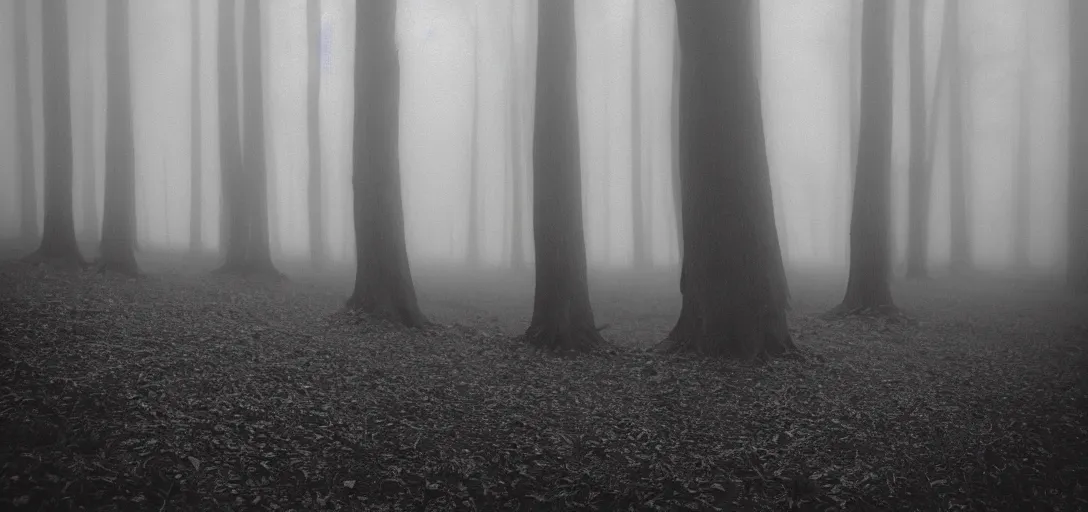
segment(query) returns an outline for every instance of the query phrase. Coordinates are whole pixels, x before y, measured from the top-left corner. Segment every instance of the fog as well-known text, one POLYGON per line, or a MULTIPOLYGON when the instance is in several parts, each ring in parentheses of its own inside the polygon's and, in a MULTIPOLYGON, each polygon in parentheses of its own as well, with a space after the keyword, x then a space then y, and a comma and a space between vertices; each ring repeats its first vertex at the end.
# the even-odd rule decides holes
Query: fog
MULTIPOLYGON (((412 262, 463 262, 467 251, 474 86, 479 88, 478 129, 480 238, 484 262, 496 266, 509 262, 513 193, 509 171, 515 158, 531 173, 533 69, 535 61, 535 2, 490 0, 400 0, 396 19, 401 67, 400 155, 408 252, 412 262), (522 108, 522 153, 511 155, 511 98, 522 108), (511 77, 511 62, 523 66, 525 78, 516 84, 511 77)), ((1012 0, 963 0, 966 86, 968 210, 975 265, 1001 269, 1013 265, 1013 206, 1019 114, 1019 72, 1027 61, 1031 119, 1030 262, 1038 270, 1056 269, 1063 261, 1068 110, 1067 2, 1012 0)), ((765 0, 760 2, 763 110, 780 238, 788 264, 845 267, 850 207, 850 51, 852 0, 765 0)), ((220 197, 216 41, 217 2, 200 0, 200 27, 203 190, 190 191, 190 4, 173 0, 139 0, 131 3, 132 79, 134 105, 138 239, 141 246, 180 250, 189 247, 190 193, 202 193, 205 242, 209 251, 217 249, 220 197)), ((577 5, 578 74, 587 256, 591 267, 624 267, 632 261, 631 137, 632 7, 631 0, 580 0, 577 5)), ((307 193, 306 4, 303 0, 262 2, 266 65, 264 71, 271 235, 273 258, 304 258, 308 253, 307 193)), ((654 265, 665 266, 679 262, 671 180, 673 153, 671 130, 675 17, 671 0, 641 0, 640 50, 645 212, 654 265)), ((353 260, 351 190, 353 105, 354 1, 322 0, 321 65, 322 204, 329 255, 344 262, 353 260)), ((72 1, 69 20, 76 229, 81 240, 92 237, 102 210, 105 149, 105 1, 72 1), (88 216, 87 197, 94 197, 97 220, 88 216), (84 193, 88 178, 95 181, 94 195, 84 193)), ((897 273, 904 268, 907 225, 908 109, 907 2, 896 2, 893 168, 893 251, 897 273)), ((929 248, 931 265, 939 269, 949 258, 949 205, 945 115, 937 126, 929 248)), ((15 237, 20 230, 15 122, 0 124, 0 237, 15 237)), ((28 1, 33 129, 39 193, 42 189, 42 124, 40 4, 28 1)), ((0 5, 0 118, 11 120, 15 115, 12 1, 0 5)), ((945 2, 926 2, 926 98, 933 98, 945 2)), ((531 191, 521 187, 526 251, 531 257, 531 191)))

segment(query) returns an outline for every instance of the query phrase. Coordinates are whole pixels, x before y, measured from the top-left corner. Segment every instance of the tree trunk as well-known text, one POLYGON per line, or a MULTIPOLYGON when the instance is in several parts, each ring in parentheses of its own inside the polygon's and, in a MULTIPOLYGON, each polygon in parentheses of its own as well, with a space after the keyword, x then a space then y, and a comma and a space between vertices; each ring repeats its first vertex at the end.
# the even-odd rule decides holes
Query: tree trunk
POLYGON ((680 49, 679 34, 674 39, 673 72, 671 119, 672 157, 671 183, 673 195, 674 218, 679 261, 683 261, 683 225, 682 214, 681 169, 683 162, 682 150, 680 140, 680 108, 682 55, 680 49))
POLYGON ((511 80, 510 107, 510 117, 513 163, 512 161, 511 263, 512 269, 523 270, 527 264, 524 245, 523 194, 524 159, 523 140, 524 132, 522 111, 523 81, 522 63, 518 61, 521 56, 520 49, 516 44, 515 29, 517 22, 516 8, 512 5, 510 25, 511 52, 510 65, 511 80))
MULTIPOLYGON (((85 124, 82 134, 84 141, 84 176, 82 185, 83 233, 88 242, 97 241, 100 234, 100 225, 97 204, 97 182, 95 140, 95 130, 94 79, 90 61, 91 56, 87 55, 88 60, 86 68, 86 87, 84 96, 85 124)), ((91 41, 87 41, 88 46, 91 41)))
POLYGON ((190 195, 190 251, 195 254, 203 253, 204 248, 202 234, 202 153, 202 134, 201 125, 202 119, 200 85, 201 69, 200 46, 200 18, 199 1, 193 0, 191 7, 191 83, 190 98, 191 118, 190 122, 191 148, 190 160, 191 168, 190 195))
POLYGON ((633 264, 636 269, 643 269, 649 266, 650 260, 644 205, 642 179, 642 150, 641 67, 641 46, 639 1, 634 1, 633 6, 632 46, 631 50, 632 62, 631 110, 632 114, 631 132, 632 136, 631 200, 632 204, 633 264))
POLYGON ((478 195, 479 183, 479 141, 480 75, 480 50, 479 4, 476 4, 474 12, 474 79, 473 83, 474 93, 472 107, 472 120, 471 151, 469 188, 467 240, 467 262, 475 268, 481 264, 480 239, 479 199, 478 195))
POLYGON ((307 4, 307 34, 309 51, 307 92, 308 96, 308 146, 309 150, 308 199, 310 256, 311 262, 317 268, 323 267, 327 258, 323 214, 322 181, 322 161, 320 113, 321 67, 321 0, 310 0, 307 4))
POLYGON ((1030 235, 1031 155, 1031 132, 1030 83, 1031 71, 1030 48, 1030 9, 1025 9, 1025 20, 1022 65, 1020 72, 1019 115, 1017 150, 1017 163, 1015 172, 1013 240, 1014 252, 1014 264, 1020 271, 1027 270, 1030 265, 1030 235))
POLYGON ((104 210, 101 251, 101 264, 104 269, 131 275, 139 272, 134 254, 135 222, 135 168, 134 135, 130 69, 129 0, 107 0, 107 97, 106 172, 104 210))
POLYGON ((951 56, 950 74, 950 121, 949 161, 950 197, 950 227, 951 247, 950 270, 955 273, 964 273, 972 267, 972 261, 967 206, 966 176, 967 168, 964 139, 967 129, 964 112, 964 81, 963 58, 964 50, 961 38, 960 1, 947 1, 946 16, 950 25, 949 40, 951 56))
POLYGON ((395 36, 396 2, 359 2, 356 6, 355 110, 353 147, 354 161, 354 201, 357 262, 355 288, 348 307, 407 326, 421 327, 426 321, 418 306, 406 250, 399 164, 399 101, 400 73, 395 36))
POLYGON ((533 316, 525 337, 534 346, 557 351, 590 351, 603 342, 594 322, 594 317, 589 298, 582 213, 580 149, 577 96, 576 33, 573 0, 544 0, 539 3, 539 30, 533 160, 534 164, 533 192, 536 275, 533 316))
POLYGON ((770 177, 764 138, 751 17, 753 1, 708 2, 701 0, 677 0, 678 24, 682 48, 681 141, 685 161, 681 167, 684 244, 681 284, 683 303, 680 316, 664 345, 667 350, 691 351, 708 355, 755 359, 781 354, 794 348, 786 320, 787 295, 775 264, 781 261, 774 218, 770 177))
POLYGON ((70 93, 69 50, 67 12, 67 0, 42 0, 42 4, 44 118, 45 147, 44 151, 45 175, 45 213, 43 233, 40 246, 30 259, 53 260, 62 265, 83 265, 84 261, 79 251, 75 236, 73 213, 73 156, 70 93))
POLYGON ((238 83, 236 25, 236 2, 232 0, 219 0, 218 72, 220 160, 222 197, 221 206, 221 247, 225 261, 221 271, 239 268, 245 260, 245 218, 247 194, 241 189, 245 183, 241 181, 242 165, 241 130, 238 109, 238 83))
MULTIPOLYGON (((860 118, 861 52, 862 45, 861 40, 862 25, 859 4, 860 0, 850 0, 849 46, 847 78, 848 82, 848 106, 847 110, 849 135, 849 165, 837 178, 842 183, 847 183, 846 189, 852 196, 854 189, 854 175, 857 165, 860 118)), ((837 226, 835 238, 836 254, 848 256, 850 241, 848 229, 850 215, 846 200, 838 200, 837 226)))
POLYGON ((1069 287, 1079 295, 1088 294, 1088 4, 1080 0, 1069 0, 1070 36, 1070 96, 1069 187, 1067 227, 1068 231, 1067 280, 1069 287))
POLYGON ((30 92, 29 55, 29 46, 27 26, 26 0, 14 0, 13 33, 16 123, 17 127, 17 147, 20 184, 20 236, 27 245, 39 239, 38 208, 38 197, 34 156, 33 128, 31 110, 32 100, 30 92))
POLYGON ((928 249, 926 240, 929 214, 929 189, 931 178, 926 155, 926 102, 925 85, 924 0, 917 0, 909 4, 910 60, 910 155, 909 172, 907 277, 917 279, 927 277, 926 264, 928 249))
POLYGON ((246 0, 243 31, 244 123, 243 154, 243 174, 247 184, 239 191, 250 196, 248 200, 247 231, 245 270, 258 273, 277 273, 271 260, 269 218, 268 183, 268 170, 265 143, 265 126, 263 74, 262 68, 264 64, 262 31, 261 0, 246 0))
POLYGON ((892 135, 892 45, 891 26, 892 2, 888 0, 865 0, 863 8, 861 115, 850 240, 850 268, 846 294, 837 311, 846 314, 864 312, 893 313, 895 309, 890 290, 890 178, 892 135))

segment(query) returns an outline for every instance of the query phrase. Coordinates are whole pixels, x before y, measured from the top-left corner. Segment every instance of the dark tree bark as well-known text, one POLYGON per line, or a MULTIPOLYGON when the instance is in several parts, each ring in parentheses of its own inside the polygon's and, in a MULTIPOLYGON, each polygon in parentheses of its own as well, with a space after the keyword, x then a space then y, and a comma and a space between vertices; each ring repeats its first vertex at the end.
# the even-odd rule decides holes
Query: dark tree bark
POLYGON ((931 177, 926 155, 926 100, 925 87, 924 0, 917 0, 909 3, 910 71, 910 156, 909 171, 907 277, 915 279, 925 278, 927 274, 926 266, 928 245, 926 240, 929 215, 929 192, 931 177))
POLYGON ((27 27, 28 20, 26 10, 27 2, 23 0, 14 0, 12 29, 14 54, 15 100, 17 131, 17 147, 20 184, 20 237, 28 244, 39 239, 38 208, 38 197, 34 156, 33 126, 31 112, 32 99, 30 94, 29 53, 29 45, 27 27))
POLYGON ((533 316, 525 337, 533 346, 556 351, 590 351, 603 342, 595 323, 589 298, 582 214, 580 149, 577 95, 576 36, 573 0, 544 0, 539 3, 539 29, 533 159, 534 165, 533 185, 534 231, 536 274, 533 316))
POLYGON ((890 290, 890 178, 892 135, 892 35, 891 24, 892 4, 890 0, 865 0, 863 7, 861 114, 850 239, 850 268, 846 294, 837 311, 844 314, 865 313, 893 313, 895 309, 890 290))
POLYGON ((949 24, 950 65, 949 74, 950 87, 949 122, 950 129, 949 152, 950 233, 951 243, 950 270, 955 273, 963 273, 969 271, 972 265, 971 244, 968 219, 966 185, 968 168, 966 159, 964 139, 967 128, 964 112, 964 50, 961 38, 960 2, 948 0, 945 15, 949 24))
POLYGON ((707 355, 754 359, 779 355, 794 348, 786 320, 787 294, 779 275, 780 250, 776 232, 754 48, 753 1, 708 2, 700 0, 676 0, 682 56, 681 101, 680 115, 682 155, 681 178, 684 252, 680 283, 683 301, 680 317, 663 346, 668 351, 690 351, 707 355))
POLYGON ((134 137, 130 66, 129 0, 107 0, 107 94, 106 179, 101 251, 101 264, 103 269, 131 275, 138 272, 134 243, 136 227, 135 210, 135 166, 134 137))
POLYGON ((263 72, 264 58, 262 33, 261 0, 246 0, 243 27, 243 67, 244 103, 243 174, 246 186, 238 191, 248 196, 246 259, 244 266, 250 272, 277 274, 271 259, 269 222, 268 171, 265 143, 265 125, 263 72))
POLYGON ((641 79, 641 46, 639 1, 634 1, 633 8, 632 47, 631 51, 632 61, 632 77, 631 98, 632 124, 631 128, 632 140, 632 173, 631 186, 633 249, 633 264, 636 269, 643 269, 650 265, 650 251, 645 218, 642 179, 643 170, 642 161, 642 118, 641 99, 642 92, 641 79))
POLYGON ((406 250, 399 164, 399 101, 400 73, 395 36, 396 1, 357 2, 357 15, 355 73, 355 123, 353 144, 354 168, 353 178, 357 266, 355 288, 348 307, 407 326, 419 327, 427 322, 418 306, 406 250))
POLYGON ((1069 0, 1070 35, 1070 95, 1069 186, 1067 227, 1068 231, 1067 279, 1069 287, 1079 295, 1088 294, 1088 4, 1080 0, 1069 0))
POLYGON ((1031 135, 1030 80, 1031 73, 1030 46, 1030 7, 1025 12, 1024 42, 1019 87, 1019 114, 1016 168, 1015 172, 1013 237, 1014 263, 1019 270, 1026 270, 1030 265, 1030 236, 1031 154, 1031 135))
POLYGON ((522 56, 519 52, 514 33, 517 22, 516 8, 512 5, 510 25, 511 55, 510 63, 511 85, 509 117, 511 140, 512 163, 511 248, 511 267, 516 270, 524 269, 527 264, 524 243, 523 197, 524 157, 523 143, 524 131, 522 117, 523 77, 522 64, 519 60, 522 56))
POLYGON ((221 202, 221 249, 224 253, 225 261, 222 270, 239 268, 245 260, 245 231, 244 218, 246 195, 238 190, 244 186, 241 180, 242 166, 242 155, 240 125, 238 110, 238 82, 236 28, 236 0, 219 0, 218 55, 219 135, 222 197, 221 202))
POLYGON ((190 94, 191 122, 190 131, 191 139, 190 222, 190 251, 195 254, 203 252, 204 248, 202 230, 202 132, 201 128, 202 116, 200 85, 201 69, 200 46, 200 18, 199 1, 193 0, 191 7, 191 86, 190 94))
POLYGON ((76 241, 73 214, 73 150, 70 93, 68 23, 67 0, 42 0, 44 116, 45 210, 44 227, 40 246, 30 258, 34 260, 50 260, 62 265, 82 266, 84 262, 76 241))
POLYGON ((481 262, 480 245, 480 229, 478 189, 479 185, 479 142, 480 66, 479 21, 479 6, 474 12, 474 78, 473 85, 474 91, 472 111, 472 121, 471 152, 469 188, 467 240, 467 262, 473 266, 479 266, 481 262))
POLYGON ((321 133, 320 126, 321 51, 321 0, 310 0, 307 4, 307 33, 309 50, 307 91, 308 95, 308 142, 309 152, 308 197, 310 256, 312 264, 320 269, 327 260, 323 214, 321 133))

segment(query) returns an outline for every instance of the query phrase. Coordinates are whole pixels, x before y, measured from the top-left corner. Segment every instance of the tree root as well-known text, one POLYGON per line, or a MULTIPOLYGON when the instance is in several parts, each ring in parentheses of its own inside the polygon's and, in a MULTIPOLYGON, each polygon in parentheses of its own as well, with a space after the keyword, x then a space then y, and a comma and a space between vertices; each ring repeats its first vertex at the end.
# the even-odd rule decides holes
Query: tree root
POLYGON ((549 325, 545 326, 530 326, 523 337, 531 346, 544 351, 560 354, 581 354, 596 353, 607 347, 608 343, 599 333, 609 325, 598 327, 594 326, 549 325))

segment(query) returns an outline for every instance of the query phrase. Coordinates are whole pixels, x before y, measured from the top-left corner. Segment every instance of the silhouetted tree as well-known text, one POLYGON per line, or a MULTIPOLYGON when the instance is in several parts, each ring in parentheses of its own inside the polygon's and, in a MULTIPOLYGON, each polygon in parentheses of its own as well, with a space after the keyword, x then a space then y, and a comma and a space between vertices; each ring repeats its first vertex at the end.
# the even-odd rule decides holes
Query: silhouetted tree
POLYGON ((837 312, 847 314, 866 312, 893 313, 895 309, 890 290, 890 185, 892 134, 892 40, 890 23, 892 10, 891 0, 865 0, 863 5, 861 114, 850 239, 850 268, 846 294, 837 312))
POLYGON ((510 95, 509 116, 512 161, 511 176, 512 195, 511 210, 511 267, 520 271, 527 265, 524 243, 524 226, 523 215, 525 207, 523 203, 524 158, 523 141, 524 133, 522 109, 523 105, 523 64, 521 60, 524 56, 518 52, 519 48, 516 43, 515 30, 518 21, 516 4, 512 4, 511 9, 510 29, 509 33, 511 46, 510 69, 510 95))
POLYGON ((29 47, 27 27, 28 21, 26 10, 27 2, 23 0, 14 0, 12 29, 14 56, 15 99, 17 133, 17 148, 20 184, 20 236, 27 245, 33 241, 37 241, 39 236, 38 211, 38 198, 34 157, 33 127, 31 113, 32 98, 30 94, 29 47))
POLYGON ((201 125, 202 119, 200 86, 201 68, 200 43, 200 18, 199 1, 193 0, 191 4, 191 58, 190 107, 191 113, 190 128, 191 144, 190 157, 191 163, 190 198, 190 252, 199 253, 204 250, 202 235, 202 132, 201 125))
POLYGON ((219 0, 218 41, 217 45, 218 93, 219 139, 222 198, 220 230, 221 246, 225 259, 223 270, 239 267, 245 259, 245 227, 242 212, 246 211, 245 201, 247 196, 241 188, 242 156, 240 126, 238 107, 238 84, 236 26, 236 0, 219 0))
POLYGON ((480 240, 479 197, 478 198, 480 160, 479 153, 479 137, 480 125, 479 121, 480 97, 480 26, 479 3, 474 4, 473 32, 474 44, 473 85, 474 93, 472 107, 471 159, 470 164, 468 214, 469 214, 467 230, 467 260, 472 266, 477 266, 481 263, 480 240))
POLYGON ((925 85, 924 0, 917 0, 909 3, 910 108, 910 151, 909 170, 907 278, 926 278, 927 244, 926 240, 929 215, 929 192, 931 177, 926 155, 926 102, 925 85))
POLYGON ((536 276, 533 317, 526 333, 527 340, 535 346, 551 350, 591 350, 603 341, 596 327, 589 298, 582 214, 577 86, 575 17, 573 0, 544 0, 539 2, 536 99, 534 130, 533 218, 536 268, 536 276))
POLYGON ((787 292, 779 274, 781 258, 776 230, 755 57, 751 1, 708 2, 701 0, 676 0, 682 56, 680 117, 682 154, 681 178, 684 251, 680 284, 683 300, 681 315, 663 346, 668 351, 678 350, 749 359, 776 356, 794 348, 786 320, 787 292))
POLYGON ((353 177, 357 268, 354 292, 347 305, 351 308, 401 324, 414 327, 422 326, 426 321, 418 306, 406 250, 399 164, 399 101, 400 73, 395 37, 396 2, 388 1, 374 2, 367 1, 356 4, 355 110, 353 147, 354 169, 353 177))
POLYGON ((104 269, 127 274, 134 274, 139 272, 134 254, 135 224, 135 158, 130 66, 129 0, 107 0, 107 115, 105 192, 101 250, 101 264, 104 269))
POLYGON ((100 225, 97 206, 97 178, 95 140, 95 113, 93 64, 92 41, 95 36, 95 25, 99 18, 94 14, 98 6, 97 2, 88 2, 82 7, 87 10, 80 13, 85 19, 81 20, 82 28, 81 35, 84 48, 83 69, 84 79, 83 94, 84 128, 80 130, 82 139, 82 166, 83 176, 81 189, 82 223, 82 237, 89 242, 97 242, 100 234, 100 225))
POLYGON ((268 191, 268 169, 266 157, 263 73, 262 69, 264 64, 261 11, 261 0, 246 0, 243 27, 243 60, 242 65, 244 93, 243 102, 244 122, 243 155, 242 167, 245 184, 238 192, 247 196, 246 229, 246 248, 243 269, 251 272, 277 274, 271 260, 270 241, 268 191))
POLYGON ((1023 271, 1030 265, 1030 237, 1031 149, 1030 69, 1031 65, 1030 50, 1030 25, 1031 7, 1027 6, 1024 13, 1024 34, 1021 69, 1019 75, 1019 115, 1017 149, 1017 160, 1015 170, 1013 240, 1015 265, 1023 271))
POLYGON ((1070 0, 1069 5, 1070 32, 1069 36, 1070 68, 1070 99, 1069 184, 1067 228, 1068 232, 1067 279, 1069 287, 1077 294, 1088 294, 1088 3, 1078 0, 1070 0))
POLYGON ((950 268, 954 273, 962 273, 968 271, 972 265, 971 245, 968 220, 966 183, 967 165, 964 140, 967 128, 964 112, 964 91, 965 87, 964 70, 964 49, 961 36, 960 1, 946 1, 946 15, 949 26, 950 63, 949 74, 950 87, 949 122, 949 129, 950 229, 951 245, 950 268))
POLYGON ((70 91, 68 24, 68 2, 64 0, 42 0, 43 68, 43 80, 44 98, 43 104, 45 183, 45 210, 44 227, 40 246, 29 258, 33 260, 51 260, 63 265, 75 265, 82 266, 84 262, 78 248, 75 236, 73 213, 73 151, 70 91))
POLYGON ((641 67, 640 2, 633 1, 632 45, 631 49, 632 65, 631 107, 632 117, 631 133, 632 137, 631 201, 632 205, 633 263, 635 268, 646 268, 650 263, 650 252, 644 207, 642 179, 642 150, 641 67))
POLYGON ((307 84, 308 102, 308 140, 309 154, 308 195, 310 258, 313 265, 319 267, 323 266, 327 258, 323 214, 322 179, 322 162, 320 116, 321 62, 321 0, 310 0, 307 4, 307 33, 309 53, 308 58, 308 80, 307 84))

